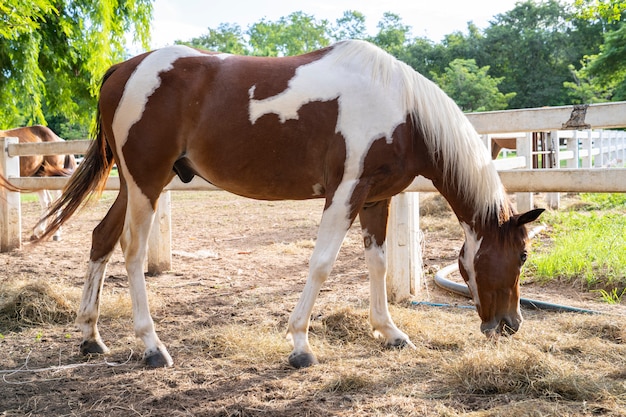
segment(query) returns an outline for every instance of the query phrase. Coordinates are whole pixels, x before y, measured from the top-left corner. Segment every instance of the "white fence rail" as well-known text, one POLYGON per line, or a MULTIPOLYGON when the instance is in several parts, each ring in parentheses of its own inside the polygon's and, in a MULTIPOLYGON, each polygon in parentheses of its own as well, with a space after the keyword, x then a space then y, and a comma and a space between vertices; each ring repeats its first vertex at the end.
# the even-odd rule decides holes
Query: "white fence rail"
MULTIPOLYGON (((558 144, 562 140, 578 145, 556 146, 557 160, 569 160, 567 169, 543 170, 528 169, 531 155, 529 134, 519 135, 517 157, 496 162, 503 183, 510 192, 626 192, 626 169, 598 169, 591 166, 605 167, 611 159, 624 161, 625 133, 597 132, 588 129, 626 127, 626 102, 584 106, 574 106, 478 113, 467 115, 478 131, 485 135, 496 133, 500 136, 514 132, 549 132, 558 144), (557 129, 586 129, 586 133, 577 131, 563 132, 557 129)), ((422 274, 419 236, 418 191, 436 191, 430 180, 419 177, 403 193, 393 199, 389 230, 388 247, 389 272, 387 282, 390 299, 403 299, 418 291, 422 274)), ((91 141, 69 141, 64 143, 18 144, 16 138, 0 138, 0 171, 14 186, 30 189, 62 189, 68 178, 19 178, 19 156, 41 154, 84 154, 91 141)), ((166 188, 159 202, 158 211, 150 238, 148 256, 148 272, 157 273, 171 269, 170 190, 218 190, 198 177, 186 185, 175 178, 166 188)), ((4 252, 21 247, 21 213, 19 193, 10 192, 0 186, 0 251, 4 252)), ((119 178, 110 177, 105 188, 111 190, 119 189, 119 178)))

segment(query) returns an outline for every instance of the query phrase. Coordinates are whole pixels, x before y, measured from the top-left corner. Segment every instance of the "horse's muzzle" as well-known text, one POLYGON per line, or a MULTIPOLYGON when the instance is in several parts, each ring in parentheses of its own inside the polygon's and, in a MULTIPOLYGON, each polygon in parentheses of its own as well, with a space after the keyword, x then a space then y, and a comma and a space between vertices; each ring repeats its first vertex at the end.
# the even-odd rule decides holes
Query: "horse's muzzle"
POLYGON ((489 322, 483 322, 481 325, 481 331, 487 338, 496 338, 500 336, 510 336, 516 333, 521 327, 523 320, 521 315, 517 314, 512 317, 507 317, 497 318, 489 322))

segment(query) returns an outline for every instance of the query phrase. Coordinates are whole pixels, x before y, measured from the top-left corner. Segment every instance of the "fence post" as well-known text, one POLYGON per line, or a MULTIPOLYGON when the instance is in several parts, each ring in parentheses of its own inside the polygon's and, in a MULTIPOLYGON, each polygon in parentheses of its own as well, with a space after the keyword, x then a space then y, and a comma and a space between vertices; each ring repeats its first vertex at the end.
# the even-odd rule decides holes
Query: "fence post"
POLYGON ((386 283, 388 301, 395 302, 404 299, 416 294, 421 283, 422 267, 422 261, 421 242, 419 226, 419 192, 405 192, 394 196, 391 201, 390 212, 387 230, 387 260, 388 266, 386 283))
POLYGON ((164 191, 158 200, 156 213, 154 219, 151 229, 148 242, 147 265, 148 275, 157 275, 172 269, 171 268, 171 191, 164 191))
MULTIPOLYGON (((524 156, 526 160, 526 169, 533 169, 532 160, 532 132, 527 132, 524 137, 516 139, 516 148, 518 156, 524 156)), ((517 211, 521 213, 531 210, 533 207, 533 193, 516 193, 516 201, 517 211)))
MULTIPOLYGON (((21 213, 20 192, 11 192, 4 187, 0 187, 0 252, 8 252, 15 249, 21 249, 22 245, 21 236, 21 213)), ((0 149, 2 153, 0 156, 0 173, 6 178, 19 177, 19 156, 10 157, 6 145, 18 143, 18 138, 14 137, 0 137, 0 149)))
POLYGON ((599 150, 598 157, 594 159, 594 164, 593 164, 595 168, 602 168, 604 164, 605 157, 604 156, 605 139, 604 130, 600 129, 598 132, 597 146, 599 150))
MULTIPOLYGON (((545 144, 547 150, 551 152, 545 156, 549 158, 549 162, 547 165, 549 169, 560 169, 560 163, 559 140, 558 131, 549 131, 547 139, 545 144)), ((549 208, 554 210, 558 210, 560 206, 560 193, 556 192, 546 193, 546 201, 549 208)))
POLYGON ((579 168, 579 146, 578 131, 576 130, 572 132, 572 137, 567 139, 567 149, 573 153, 573 158, 567 160, 566 165, 567 168, 574 169, 579 168))
POLYGON ((623 132, 619 132, 615 134, 618 134, 617 146, 619 146, 621 155, 621 158, 617 158, 621 161, 621 166, 624 166, 625 161, 626 157, 626 136, 623 132))
POLYGON ((582 168, 592 168, 592 132, 591 129, 587 130, 587 136, 582 138, 582 148, 586 151, 582 158, 581 165, 582 168))

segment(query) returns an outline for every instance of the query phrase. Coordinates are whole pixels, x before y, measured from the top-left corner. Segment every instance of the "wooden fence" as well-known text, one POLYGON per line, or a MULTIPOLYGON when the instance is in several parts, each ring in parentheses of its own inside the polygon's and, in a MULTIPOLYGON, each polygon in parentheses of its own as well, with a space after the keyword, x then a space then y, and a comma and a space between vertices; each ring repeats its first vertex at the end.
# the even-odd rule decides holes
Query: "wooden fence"
MULTIPOLYGON (((626 168, 599 169, 611 160, 624 162, 625 135, 604 132, 594 133, 590 129, 626 127, 626 101, 585 106, 574 106, 504 111, 469 114, 468 117, 479 133, 483 135, 488 147, 490 136, 524 132, 517 142, 517 158, 496 161, 503 183, 508 191, 527 194, 535 192, 626 192, 626 168), (567 139, 566 147, 557 146, 558 159, 573 160, 566 168, 545 170, 529 169, 532 152, 530 145, 531 132, 547 132, 554 138, 567 139), (562 129, 570 130, 563 134, 562 129)), ((416 293, 420 287, 422 273, 418 191, 437 191, 429 180, 419 177, 405 191, 392 200, 388 242, 388 272, 387 285, 390 299, 399 300, 416 293)), ((19 155, 85 153, 90 141, 69 141, 64 143, 18 144, 16 138, 0 138, 0 171, 14 186, 31 189, 63 189, 67 178, 19 178, 19 155)), ((158 273, 171 269, 171 210, 170 190, 218 190, 198 177, 186 185, 175 178, 166 188, 160 199, 148 246, 148 272, 158 273)), ((21 247, 21 212, 19 195, 0 187, 0 251, 5 252, 21 247)), ((119 178, 110 177, 105 188, 111 190, 119 189, 119 178)), ((530 206, 533 202, 518 198, 518 204, 530 206)), ((527 208, 517 206, 520 211, 527 208)))

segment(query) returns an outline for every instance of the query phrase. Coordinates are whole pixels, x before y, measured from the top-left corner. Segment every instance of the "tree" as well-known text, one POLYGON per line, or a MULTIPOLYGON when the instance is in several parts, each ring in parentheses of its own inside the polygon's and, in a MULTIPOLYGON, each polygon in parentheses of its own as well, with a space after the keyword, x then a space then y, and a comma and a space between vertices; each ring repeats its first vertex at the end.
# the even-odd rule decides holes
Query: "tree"
POLYGON ((443 66, 439 67, 440 62, 442 61, 441 51, 430 39, 423 37, 417 37, 404 48, 398 58, 409 65, 414 69, 423 75, 430 78, 433 73, 440 74, 443 70, 443 66))
POLYGON ((1 17, 0 38, 0 122, 4 128, 35 123, 42 123, 54 119, 87 125, 95 108, 95 102, 100 80, 104 72, 112 63, 125 58, 126 33, 133 33, 134 39, 147 48, 150 34, 149 27, 152 14, 152 0, 125 0, 111 1, 89 0, 3 0, 0 4, 1 17))
POLYGON ((435 44, 431 41, 425 38, 417 38, 410 42, 404 50, 404 52, 397 57, 410 65, 419 72, 430 77, 432 73, 442 75, 450 63, 456 59, 474 59, 478 65, 487 65, 486 54, 483 52, 482 45, 484 38, 478 27, 469 21, 467 34, 457 31, 450 34, 446 35, 441 43, 435 44))
POLYGON ((611 101, 626 100, 626 68, 624 64, 626 61, 626 22, 620 24, 618 29, 608 32, 605 36, 605 43, 601 47, 601 53, 591 58, 586 68, 587 73, 592 76, 596 76, 598 83, 612 90, 611 101))
POLYGON ((177 44, 186 44, 195 47, 211 51, 245 55, 249 54, 241 27, 237 24, 221 23, 216 29, 208 28, 208 33, 195 38, 187 42, 176 41, 177 44))
POLYGON ((570 90, 572 95, 583 102, 591 102, 613 100, 626 100, 626 70, 623 64, 626 60, 626 23, 622 18, 626 12, 626 0, 576 0, 575 4, 577 8, 579 17, 588 21, 594 21, 602 25, 604 39, 597 52, 584 57, 582 69, 573 72, 577 80, 573 83, 565 83, 570 90))
POLYGON ((306 53, 327 46, 330 42, 329 33, 329 22, 325 20, 318 21, 312 16, 299 11, 282 18, 275 22, 268 21, 264 19, 250 26, 247 32, 252 55, 265 56, 285 56, 306 53))
POLYGON ((518 92, 510 103, 513 108, 552 106, 568 104, 570 100, 567 89, 562 86, 564 82, 573 80, 569 65, 580 67, 580 62, 584 56, 596 52, 598 43, 594 40, 601 39, 602 28, 598 26, 589 26, 587 22, 583 22, 564 6, 554 0, 549 0, 539 3, 531 0, 523 3, 518 3, 513 10, 496 16, 494 22, 484 32, 485 40, 482 47, 487 56, 487 61, 491 67, 490 74, 495 77, 504 77, 500 89, 505 92, 518 92))
POLYGON ((623 14, 626 9, 626 1, 622 0, 576 0, 575 5, 579 11, 580 16, 585 19, 592 19, 598 17, 611 23, 613 23, 621 20, 623 14))
POLYGON ((487 66, 479 68, 474 59, 454 59, 442 75, 433 74, 433 78, 448 95, 453 98, 462 110, 466 112, 475 112, 506 109, 508 105, 508 101, 514 97, 515 93, 502 94, 498 89, 498 84, 502 82, 502 78, 493 78, 488 75, 489 67, 487 66))
POLYGON ((397 57, 400 55, 408 43, 411 27, 403 24, 400 16, 390 12, 385 12, 382 19, 377 25, 379 31, 375 36, 368 39, 368 40, 377 45, 391 54, 397 57))
POLYGON ((589 74, 585 64, 582 68, 577 70, 573 65, 569 65, 573 77, 573 81, 568 81, 564 82, 564 86, 568 91, 572 104, 583 104, 604 102, 609 101, 613 94, 613 89, 600 79, 589 74))
POLYGON ((342 17, 336 20, 336 24, 333 30, 332 38, 336 41, 351 39, 365 39, 367 36, 367 31, 365 23, 365 16, 360 12, 353 10, 348 10, 343 13, 342 17))

